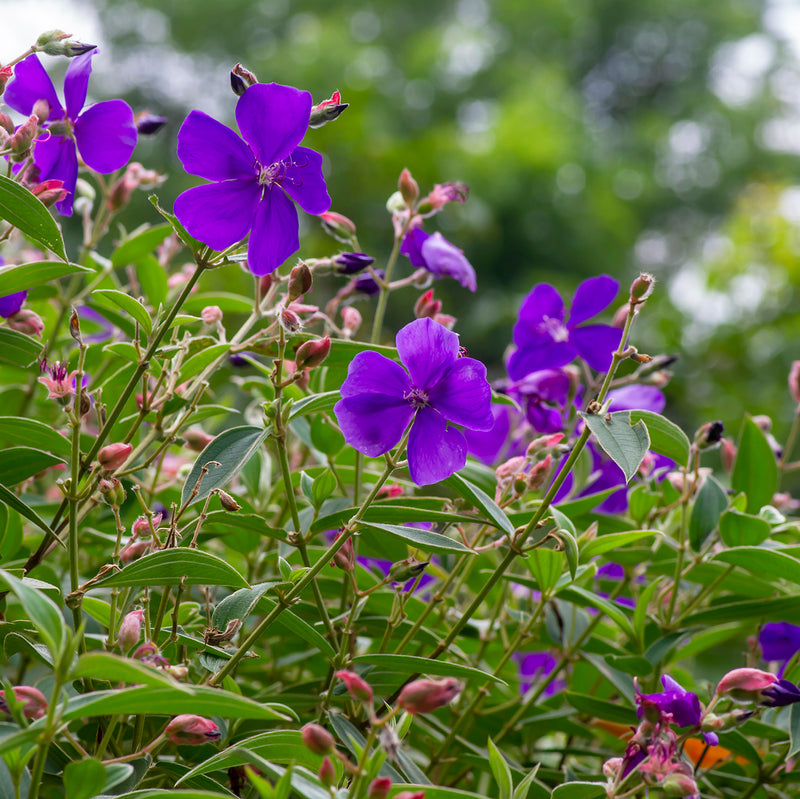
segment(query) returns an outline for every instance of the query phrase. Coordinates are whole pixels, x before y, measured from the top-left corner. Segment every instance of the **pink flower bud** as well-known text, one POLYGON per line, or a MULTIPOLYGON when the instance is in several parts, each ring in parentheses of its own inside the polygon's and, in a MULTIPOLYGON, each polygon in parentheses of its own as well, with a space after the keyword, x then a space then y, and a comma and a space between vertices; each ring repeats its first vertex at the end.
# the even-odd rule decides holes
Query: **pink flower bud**
POLYGON ((306 263, 300 261, 291 271, 288 282, 287 299, 288 304, 293 302, 312 290, 313 284, 311 271, 306 263))
POLYGON ((333 788, 336 783, 336 771, 329 757, 326 755, 323 759, 318 774, 320 780, 327 788, 333 788))
POLYGON ((343 215, 332 211, 329 211, 319 215, 324 231, 342 243, 349 243, 352 238, 356 236, 356 226, 350 219, 343 215))
POLYGON ((278 314, 279 323, 288 333, 295 333, 302 329, 302 322, 298 314, 292 309, 282 307, 278 314))
POLYGON ((111 477, 109 478, 102 478, 98 483, 98 489, 104 502, 113 507, 121 507, 126 498, 126 493, 120 481, 115 478, 111 477))
POLYGON ((641 273, 633 282, 630 288, 630 302, 634 304, 642 304, 651 295, 656 281, 653 275, 648 273, 641 273))
POLYGON ((22 309, 7 319, 8 326, 12 329, 27 335, 31 335, 40 338, 44 329, 44 324, 41 318, 34 311, 27 309, 22 309))
POLYGON ((792 364, 788 378, 789 391, 794 402, 800 404, 800 361, 795 360, 792 364))
POLYGON ((348 108, 349 104, 341 102, 341 96, 339 91, 334 91, 330 98, 312 107, 310 117, 309 128, 318 128, 336 119, 348 108))
POLYGON ((181 745, 198 745, 221 738, 221 732, 215 723, 209 719, 194 714, 185 714, 174 717, 165 730, 166 737, 173 743, 181 745))
POLYGON ((515 456, 502 464, 495 469, 496 478, 499 480, 503 480, 508 478, 520 471, 525 466, 525 458, 522 456, 515 456))
POLYGON ((528 475, 527 482, 527 488, 530 490, 537 490, 544 485, 552 465, 552 456, 548 453, 544 459, 533 465, 528 475))
POLYGON ((469 194, 469 188, 464 182, 447 182, 442 184, 435 184, 428 196, 421 201, 418 209, 420 213, 428 215, 439 211, 445 204, 455 201, 461 204, 465 203, 469 194))
POLYGON ((185 442, 188 448, 195 452, 202 452, 209 443, 214 440, 213 436, 198 428, 185 430, 182 435, 185 442))
POLYGON ((403 791, 395 794, 394 799, 425 799, 425 791, 403 791))
POLYGON ((730 439, 723 437, 720 442, 720 454, 722 466, 726 472, 731 473, 734 465, 737 453, 737 448, 733 441, 730 439))
POLYGON ((105 471, 113 472, 123 465, 132 451, 132 445, 128 443, 116 443, 103 447, 99 452, 97 457, 99 462, 105 471))
POLYGON ((414 314, 416 318, 433 317, 441 311, 442 305, 441 300, 434 300, 434 293, 433 289, 429 289, 419 297, 414 306, 414 314))
POLYGON ((64 199, 69 192, 63 188, 63 181, 55 179, 49 179, 39 183, 30 190, 45 206, 49 208, 64 199))
POLYGON ((204 307, 201 312, 201 319, 205 324, 210 325, 218 323, 222 321, 223 315, 222 310, 217 306, 213 305, 204 307))
POLYGON ((462 684, 455 678, 446 678, 441 680, 420 679, 412 682, 405 686, 398 697, 398 705, 411 714, 431 712, 449 703, 463 688, 462 684))
POLYGON ((455 326, 457 319, 453 316, 449 314, 436 313, 433 317, 434 321, 441 325, 449 330, 453 330, 455 326))
POLYGON ((144 540, 136 540, 132 539, 120 552, 119 556, 121 564, 125 565, 145 555, 151 546, 150 541, 144 540))
POLYGON ((307 341, 300 345, 296 351, 295 356, 296 367, 298 370, 305 369, 311 369, 320 365, 327 357, 330 352, 331 346, 331 340, 329 336, 325 336, 320 339, 307 341))
MULTIPOLYGON (((334 555, 330 566, 336 566, 344 571, 348 572, 353 570, 355 566, 355 552, 351 536, 347 541, 334 555)), ((342 535, 338 532, 334 540, 336 540, 342 535)))
POLYGON ((318 724, 308 723, 302 729, 302 738, 303 742, 308 749, 315 754, 324 755, 331 753, 333 751, 335 743, 333 737, 328 730, 318 724))
MULTIPOLYGON (((33 720, 41 718, 45 716, 48 704, 46 699, 40 690, 33 686, 15 686, 12 688, 14 696, 17 702, 23 702, 22 713, 25 718, 33 720)), ((5 700, 5 692, 0 689, 0 712, 10 715, 9 707, 5 700)))
POLYGON ((336 672, 336 676, 344 682, 352 698, 357 700, 366 705, 371 705, 373 698, 373 693, 372 689, 366 681, 354 672, 347 670, 341 670, 336 672))
POLYGON ((698 796, 700 792, 698 785, 692 776, 678 772, 674 772, 667 775, 661 782, 659 786, 667 796, 684 797, 698 796))
POLYGON ((13 68, 10 66, 4 66, 0 68, 0 95, 2 95, 8 82, 13 76, 13 68))
POLYGON ((346 306, 341 310, 341 314, 343 322, 343 330, 347 338, 349 338, 358 331, 362 323, 362 317, 359 311, 355 308, 351 306, 346 306))
POLYGON ((717 686, 716 693, 721 695, 732 692, 752 692, 757 695, 761 691, 778 681, 778 677, 772 673, 753 668, 737 668, 724 675, 717 686))
POLYGON ((391 779, 388 777, 376 777, 370 784, 367 791, 367 799, 386 799, 389 793, 391 786, 391 779))
POLYGON ((20 126, 12 136, 7 141, 5 146, 12 151, 12 160, 23 160, 30 149, 38 131, 39 120, 35 114, 31 114, 28 120, 20 126))
POLYGON ((419 196, 419 187, 408 169, 404 167, 398 181, 398 188, 405 204, 410 207, 415 203, 419 196))
POLYGON ((134 646, 140 640, 143 623, 143 609, 138 609, 127 614, 122 621, 120 625, 117 641, 122 652, 126 652, 134 646))

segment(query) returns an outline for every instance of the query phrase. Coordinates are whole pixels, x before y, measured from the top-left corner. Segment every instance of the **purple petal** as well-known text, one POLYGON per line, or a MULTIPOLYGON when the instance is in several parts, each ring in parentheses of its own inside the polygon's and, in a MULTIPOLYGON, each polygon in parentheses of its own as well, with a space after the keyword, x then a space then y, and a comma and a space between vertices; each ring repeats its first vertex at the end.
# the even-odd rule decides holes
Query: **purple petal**
POLYGON ((396 336, 396 343, 400 359, 410 373, 412 384, 423 390, 432 388, 440 378, 456 361, 458 357, 459 343, 458 336, 430 318, 426 317, 412 322, 403 327, 396 336))
MULTIPOLYGON (((762 628, 759 635, 759 643, 761 647, 762 656, 765 661, 789 661, 800 649, 800 627, 787 622, 774 622, 765 624, 762 628)), ((0 315, 4 315, 1 310, 0 315)))
POLYGON ((238 101, 235 113, 238 126, 243 137, 255 154, 257 159, 264 167, 287 158, 301 142, 308 128, 312 103, 311 93, 271 82, 270 84, 256 84, 248 88, 238 101))
POLYGON ((659 414, 664 409, 666 402, 665 396, 656 386, 631 385, 609 391, 608 397, 611 401, 611 410, 648 410, 659 414))
POLYGON ((564 426, 561 411, 546 404, 540 401, 526 403, 526 418, 536 432, 545 434, 558 432, 562 430, 564 426))
POLYGON ((73 120, 77 119, 84 105, 87 93, 89 77, 92 70, 91 59, 97 51, 96 49, 72 59, 66 71, 64 82, 64 88, 67 116, 73 120))
POLYGON ((64 110, 61 105, 52 82, 36 54, 29 56, 14 67, 14 79, 9 83, 3 96, 3 100, 8 106, 22 114, 30 115, 37 100, 44 99, 49 103, 51 111, 49 119, 59 119, 64 117, 64 110))
POLYGON ((27 296, 27 291, 22 291, 0 297, 0 317, 7 318, 17 313, 21 308, 27 296))
POLYGON ((73 140, 65 137, 51 137, 50 139, 37 142, 34 153, 35 161, 41 171, 40 177, 42 181, 51 179, 62 180, 64 189, 68 192, 65 198, 56 204, 57 211, 64 216, 71 216, 78 171, 78 164, 76 148, 73 140))
POLYGON ((612 303, 618 293, 619 283, 611 277, 605 275, 601 275, 586 280, 580 284, 576 290, 572 303, 569 319, 569 326, 573 327, 593 317, 602 311, 612 303))
POLYGON ((622 330, 608 325, 587 325, 570 330, 570 341, 575 347, 582 358, 588 363, 591 368, 601 372, 607 372, 611 365, 613 352, 619 345, 621 338, 622 330))
POLYGON ((406 234, 401 244, 400 253, 407 256, 414 267, 421 268, 426 268, 425 260, 422 254, 422 246, 430 236, 420 228, 414 228, 406 234))
POLYGON ((343 398, 348 398, 370 393, 385 395, 398 399, 403 399, 410 389, 410 383, 408 375, 400 365, 375 351, 366 351, 356 355, 351 362, 348 369, 348 375, 340 389, 343 398))
POLYGON ((288 258, 299 249, 299 224, 296 210, 293 204, 277 186, 273 186, 265 192, 255 211, 251 235, 248 246, 248 267, 254 275, 261 276, 268 274, 276 269, 288 258))
POLYGON ((95 104, 84 111, 76 121, 74 129, 78 148, 82 158, 91 169, 104 174, 111 173, 127 164, 137 143, 137 131, 133 121, 132 109, 123 100, 112 100, 95 104))
POLYGON ((255 179, 254 155, 244 141, 231 129, 204 113, 195 110, 188 115, 178 133, 178 143, 177 154, 184 168, 187 172, 209 180, 221 181, 231 179, 255 179))
POLYGON ((535 396, 547 402, 564 406, 569 392, 570 378, 562 369, 546 369, 529 373, 514 386, 514 395, 518 394, 525 398, 535 396))
POLYGON ((366 393, 341 399, 334 407, 334 412, 346 442, 358 451, 371 457, 376 457, 388 451, 398 443, 413 416, 413 407, 400 397, 374 393, 366 393))
POLYGON ((324 213, 330 208, 331 202, 322 171, 322 156, 314 150, 298 146, 292 153, 291 158, 292 165, 286 169, 285 176, 281 184, 283 188, 307 213, 316 215, 324 213))
POLYGON ((447 370, 439 381, 428 390, 430 404, 449 421, 466 427, 472 430, 485 431, 491 429, 494 423, 494 418, 491 411, 491 389, 486 379, 486 366, 475 359, 465 357, 459 359, 447 370))
POLYGON ((408 462, 410 475, 413 482, 419 486, 428 485, 440 482, 462 468, 466 462, 466 442, 462 433, 453 427, 447 427, 444 418, 431 408, 423 407, 418 411, 410 433, 408 447, 408 462))
POLYGON ((487 465, 491 465, 497 461, 507 442, 511 428, 510 409, 508 405, 491 405, 494 421, 492 426, 487 432, 481 432, 469 430, 465 430, 464 434, 466 439, 469 453, 487 465))
POLYGON ((222 250, 242 240, 251 226, 256 206, 259 202, 259 188, 255 181, 232 180, 219 183, 214 183, 192 188, 184 192, 176 198, 174 206, 175 215, 191 235, 216 250, 222 250))
POLYGON ((568 341, 556 341, 546 338, 539 341, 538 345, 530 344, 520 347, 510 355, 507 367, 509 376, 515 380, 520 380, 532 372, 560 367, 572 361, 578 352, 568 341))
POLYGON ((426 268, 435 275, 451 277, 463 286, 472 291, 476 290, 476 278, 474 269, 460 250, 444 238, 440 233, 436 232, 425 240, 421 249, 426 268))
POLYGON ((543 283, 535 286, 522 303, 518 316, 518 320, 514 327, 513 340, 518 346, 522 346, 529 338, 539 339, 545 335, 551 338, 566 340, 566 328, 561 329, 564 317, 564 307, 562 298, 552 285, 543 283))

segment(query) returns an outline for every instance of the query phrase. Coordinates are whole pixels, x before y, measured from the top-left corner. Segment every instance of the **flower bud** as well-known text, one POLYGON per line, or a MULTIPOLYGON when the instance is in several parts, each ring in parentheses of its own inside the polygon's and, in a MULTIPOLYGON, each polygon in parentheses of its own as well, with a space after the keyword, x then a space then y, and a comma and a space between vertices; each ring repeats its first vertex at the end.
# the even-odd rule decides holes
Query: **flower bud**
POLYGON ((350 104, 341 102, 341 96, 339 91, 334 91, 330 98, 312 107, 310 117, 309 128, 318 128, 333 120, 337 119, 350 104))
POLYGON ((398 705, 409 713, 428 713, 451 702, 455 696, 461 692, 464 686, 456 679, 451 677, 440 680, 420 679, 407 684, 402 690, 398 698, 398 705))
POLYGON ((320 780, 326 787, 330 789, 334 787, 336 783, 336 771, 329 757, 326 755, 323 759, 318 774, 320 780))
MULTIPOLYGON (((370 274, 366 273, 360 275, 352 281, 351 285, 354 292, 362 293, 370 296, 374 296, 380 292, 380 286, 373 278, 370 274)), ((373 272, 383 281, 385 275, 384 271, 376 268, 373 272)))
MULTIPOLYGON (((22 714, 25 718, 32 720, 43 718, 46 714, 48 704, 46 699, 40 690, 32 686, 24 686, 13 686, 12 689, 16 703, 23 703, 22 714)), ((5 691, 0 690, 0 713, 4 713, 10 715, 10 709, 5 699, 5 691)))
POLYGON ((312 290, 313 283, 311 271, 308 265, 301 261, 291 270, 288 282, 288 286, 286 302, 287 305, 293 302, 312 290))
POLYGON ((511 458, 499 466, 495 469, 495 474, 498 481, 507 479, 516 473, 521 471, 525 464, 525 458, 521 456, 516 456, 511 458))
POLYGON ((128 443, 116 443, 103 447, 98 453, 98 461, 106 472, 114 472, 125 463, 132 450, 132 445, 128 443))
POLYGON ((394 795, 393 799, 425 799, 425 791, 402 791, 394 795))
POLYGON ((333 737, 328 730, 318 724, 312 723, 308 723, 302 729, 302 740, 306 747, 313 753, 319 755, 325 755, 331 753, 334 749, 335 742, 333 737))
POLYGON ((221 738, 221 732, 215 723, 209 719, 194 714, 182 714, 172 719, 165 729, 165 735, 172 743, 183 745, 198 745, 221 738))
POLYGON ((406 206, 411 208, 419 196, 419 187, 408 169, 404 167, 398 181, 398 189, 406 206))
POLYGON ((659 786, 667 796, 683 797, 692 796, 698 796, 700 792, 698 785, 692 776, 679 772, 671 772, 660 782, 659 786))
POLYGON ((9 139, 5 142, 5 147, 11 150, 12 154, 12 160, 24 160, 33 143, 38 131, 39 121, 35 114, 31 114, 27 121, 23 123, 9 139))
POLYGON ((349 670, 341 670, 336 672, 335 676, 342 680, 345 684, 352 698, 367 706, 371 707, 373 699, 373 693, 372 689, 366 681, 357 674, 349 670))
POLYGON ((52 56, 64 56, 71 58, 84 54, 95 49, 96 45, 91 45, 73 41, 74 42, 67 41, 72 35, 59 30, 51 30, 40 35, 36 42, 35 49, 52 56))
POLYGON ((654 275, 642 272, 632 283, 630 289, 630 303, 635 305, 644 303, 648 297, 652 294, 655 283, 654 275))
POLYGON ((350 219, 339 213, 328 211, 319 215, 324 231, 337 240, 343 243, 349 243, 356 235, 356 226, 350 219))
POLYGON ((346 306, 341 309, 341 314, 343 322, 342 329, 348 339, 357 332, 362 323, 362 316, 358 310, 351 306, 346 306))
POLYGON ((720 454, 722 466, 726 472, 731 473, 734 465, 737 453, 737 447, 731 439, 724 437, 720 439, 720 454))
POLYGON ((425 215, 430 215, 440 210, 445 204, 455 201, 461 204, 465 203, 469 194, 469 188, 464 182, 447 182, 443 184, 435 184, 429 195, 421 200, 418 206, 418 213, 425 215))
POLYGON ((564 438, 564 433, 554 433, 540 436, 534 439, 527 447, 525 455, 526 459, 533 459, 540 453, 555 449, 564 438))
MULTIPOLYGON (((15 126, 13 121, 9 115, 2 112, 0 112, 0 128, 10 136, 14 134, 15 130, 15 126)), ((0 77, 3 73, 3 70, 8 68, 0 68, 0 77)))
POLYGON ((119 558, 123 566, 141 557, 146 554, 151 545, 149 540, 138 540, 133 539, 119 552, 119 558))
POLYGON ((7 323, 10 328, 26 335, 32 335, 40 338, 44 329, 44 323, 38 314, 28 309, 22 309, 7 319, 7 323))
POLYGON ((62 200, 67 196, 68 191, 63 188, 63 181, 54 179, 50 179, 39 183, 30 190, 48 209, 62 200))
POLYGON ((331 341, 329 336, 324 336, 323 338, 314 340, 306 341, 297 348, 295 355, 296 370, 309 369, 317 367, 325 360, 330 352, 331 346, 331 341))
POLYGON ((527 480, 527 489, 534 491, 542 487, 546 482, 552 463, 552 456, 548 453, 544 459, 534 464, 529 472, 527 480))
POLYGON ((143 609, 138 609, 127 614, 121 622, 117 639, 120 650, 124 653, 131 649, 140 640, 143 623, 143 609))
POLYGON ((183 432, 182 436, 188 448, 195 452, 202 452, 209 443, 214 440, 213 436, 198 428, 193 428, 183 432))
POLYGON ((387 799, 389 793, 391 788, 391 779, 388 777, 376 777, 370 784, 367 791, 367 799, 387 799))
POLYGON ((726 673, 718 684, 716 691, 717 695, 729 694, 734 698, 746 700, 751 699, 755 700, 763 689, 767 688, 778 681, 778 677, 772 673, 753 668, 739 668, 726 673))
MULTIPOLYGON (((331 566, 335 566, 345 571, 352 571, 355 566, 355 555, 352 537, 334 554, 331 566)), ((334 541, 339 539, 342 533, 337 533, 334 541)))
POLYGON ((800 404, 800 361, 795 360, 792 364, 788 378, 789 391, 794 402, 800 404))
POLYGON ((390 568, 387 576, 391 582, 404 583, 422 573, 429 564, 429 561, 418 562, 413 558, 410 558, 394 563, 390 568))
MULTIPOLYGON (((135 521, 132 526, 132 534, 134 538, 140 538, 149 539, 151 536, 151 528, 146 515, 140 515, 135 521)), ((152 528, 156 530, 162 518, 162 513, 158 513, 152 516, 152 528)))
POLYGON ((107 477, 100 480, 98 484, 98 489, 104 502, 113 507, 121 507, 124 502, 126 497, 126 493, 120 481, 113 477, 107 477))
POLYGON ((362 271, 367 267, 372 265, 375 261, 374 258, 364 253, 348 252, 340 253, 332 258, 332 262, 336 267, 339 274, 355 274, 362 271))
POLYGON ((417 319, 428 317, 432 318, 441 311, 442 305, 442 301, 434 299, 434 293, 433 289, 429 289, 418 298, 414 306, 414 314, 417 319))
POLYGON ((222 322, 223 314, 221 310, 218 306, 205 306, 201 312, 201 319, 205 324, 210 325, 222 322))
POLYGON ((241 506, 237 503, 233 497, 223 490, 218 490, 218 497, 223 508, 225 510, 229 512, 235 512, 241 509, 241 506))
POLYGON ((165 126, 168 121, 166 117, 154 113, 148 110, 143 110, 134 115, 134 124, 139 134, 146 135, 153 135, 165 126))
POLYGON ((288 333, 295 333, 302 329, 302 322, 298 314, 289 308, 281 307, 278 313, 278 319, 280 324, 288 333))
POLYGON ((694 438, 694 444, 698 450, 705 450, 713 448, 720 443, 724 427, 722 421, 716 421, 703 424, 696 432, 694 438))
POLYGON ((248 87, 258 83, 256 76, 250 71, 243 67, 241 63, 237 63, 230 72, 230 82, 233 92, 239 96, 243 95, 248 87))
POLYGON ((0 69, 0 97, 4 92, 6 86, 8 82, 13 76, 13 68, 10 66, 2 66, 0 69))

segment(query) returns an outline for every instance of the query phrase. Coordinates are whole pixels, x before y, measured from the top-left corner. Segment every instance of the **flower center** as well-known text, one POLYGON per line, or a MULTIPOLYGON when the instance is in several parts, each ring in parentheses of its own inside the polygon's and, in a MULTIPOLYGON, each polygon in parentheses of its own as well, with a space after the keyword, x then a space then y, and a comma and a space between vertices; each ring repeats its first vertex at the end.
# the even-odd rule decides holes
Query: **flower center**
POLYGON ((261 164, 258 160, 254 160, 254 170, 257 176, 257 183, 265 189, 271 188, 275 184, 280 186, 285 182, 293 186, 298 187, 302 185, 302 179, 295 173, 290 175, 289 170, 293 168, 297 170, 307 166, 309 162, 307 159, 303 162, 294 161, 294 153, 287 158, 268 165, 261 164))
POLYGON ((561 342, 569 340, 569 331, 560 319, 543 315, 542 321, 536 326, 539 331, 548 335, 556 342, 561 342))
POLYGON ((410 390, 403 394, 403 399, 416 408, 424 407, 429 405, 429 399, 426 391, 415 386, 412 386, 410 390))

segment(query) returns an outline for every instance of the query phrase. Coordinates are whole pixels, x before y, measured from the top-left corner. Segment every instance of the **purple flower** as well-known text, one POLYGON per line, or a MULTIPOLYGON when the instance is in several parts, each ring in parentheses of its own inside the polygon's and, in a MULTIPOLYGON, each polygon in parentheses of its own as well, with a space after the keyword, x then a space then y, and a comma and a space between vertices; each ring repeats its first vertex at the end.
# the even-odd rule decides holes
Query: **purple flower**
POLYGON ((607 371, 611 363, 613 350, 620 344, 621 330, 605 324, 588 325, 582 324, 605 309, 613 302, 618 290, 618 282, 608 276, 602 275, 587 280, 580 284, 575 293, 568 319, 562 298, 553 286, 544 283, 536 285, 523 302, 513 332, 514 342, 517 348, 509 359, 508 370, 512 379, 519 379, 533 371, 561 367, 580 355, 593 369, 603 372, 607 371))
POLYGON ((337 272, 341 274, 354 274, 363 271, 366 267, 371 265, 375 262, 375 258, 363 253, 345 252, 337 255, 332 259, 337 268, 337 272))
POLYGON ((640 719, 654 710, 661 716, 667 714, 671 715, 674 722, 678 727, 696 726, 699 722, 702 714, 699 699, 696 694, 685 690, 673 679, 667 675, 662 675, 661 680, 665 692, 646 695, 636 692, 637 714, 640 719))
POLYGON ((44 99, 49 105, 49 115, 44 127, 50 135, 40 135, 35 146, 34 157, 41 174, 41 180, 57 179, 63 181, 63 188, 70 193, 55 205, 61 215, 71 216, 78 169, 78 155, 92 169, 105 175, 125 166, 131 156, 137 140, 137 131, 133 121, 133 113, 129 105, 120 99, 101 102, 84 108, 91 69, 91 60, 97 49, 72 59, 67 69, 64 82, 65 109, 61 104, 53 84, 36 54, 31 55, 15 66, 15 77, 2 97, 10 107, 23 114, 30 115, 36 102, 44 99))
POLYGON ((0 317, 4 318, 8 318, 16 314, 21 308, 27 296, 27 291, 21 291, 13 294, 0 297, 0 317))
POLYGON ((789 681, 785 679, 779 679, 774 683, 761 691, 761 695, 768 698, 761 701, 761 704, 767 707, 781 707, 800 702, 800 688, 789 681))
POLYGON ((547 369, 529 373, 510 388, 509 393, 519 401, 525 412, 526 418, 534 430, 540 433, 552 433, 562 431, 564 424, 564 412, 570 388, 570 377, 561 369, 547 369))
POLYGON ((408 462, 411 478, 418 486, 440 482, 463 467, 466 461, 466 441, 463 434, 447 423, 457 424, 473 430, 487 430, 494 424, 490 408, 491 389, 486 379, 486 367, 475 359, 459 356, 459 337, 428 317, 413 321, 397 332, 396 343, 400 360, 406 368, 373 351, 358 353, 350 364, 347 377, 341 388, 342 399, 333 407, 346 442, 368 456, 375 457, 387 452, 399 442, 409 424, 413 422, 408 441, 408 462))
POLYGON ((464 256, 462 251, 449 242, 439 232, 429 235, 419 228, 414 228, 405 237, 401 245, 400 252, 407 256, 415 267, 423 268, 438 277, 451 277, 465 287, 474 292, 476 288, 476 278, 474 269, 464 256))
POLYGON ((761 647, 762 656, 765 661, 781 661, 782 665, 778 675, 781 676, 788 662, 800 649, 800 626, 785 622, 765 623, 759 634, 759 643, 761 647))
POLYGON ((178 155, 186 171, 213 182, 184 191, 175 201, 175 214, 191 235, 216 250, 223 250, 240 241, 249 233, 248 266, 255 275, 268 275, 299 248, 299 222, 292 199, 310 214, 321 214, 329 208, 330 200, 321 168, 322 156, 311 149, 298 146, 308 129, 312 100, 310 92, 272 83, 252 85, 237 101, 235 115, 242 137, 204 113, 192 110, 178 133, 178 155))
MULTIPOLYGON (((551 674, 557 665, 557 661, 553 654, 546 652, 515 652, 513 658, 519 663, 520 693, 525 694, 538 681, 551 674)), ((564 680, 552 680, 543 693, 545 697, 550 696, 562 690, 566 684, 564 680)))

